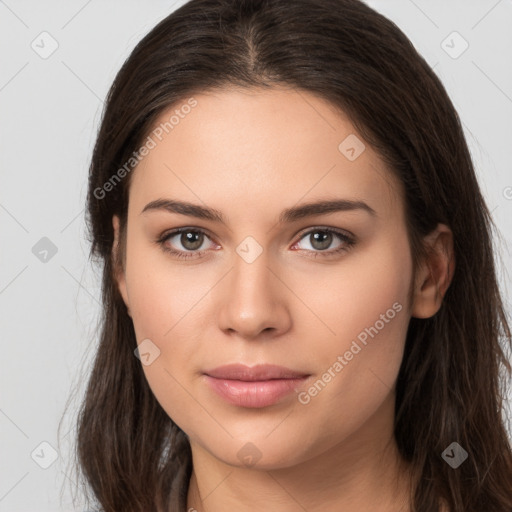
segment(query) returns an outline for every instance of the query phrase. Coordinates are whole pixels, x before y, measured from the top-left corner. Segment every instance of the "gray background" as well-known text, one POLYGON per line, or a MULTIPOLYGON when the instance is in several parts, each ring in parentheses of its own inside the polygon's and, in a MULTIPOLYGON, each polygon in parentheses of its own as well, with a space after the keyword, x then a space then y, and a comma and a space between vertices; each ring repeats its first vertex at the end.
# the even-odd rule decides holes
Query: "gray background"
MULTIPOLYGON (((0 449, 0 510, 5 512, 79 510, 71 505, 71 491, 79 496, 70 458, 74 416, 87 378, 87 370, 93 354, 100 293, 98 271, 87 262, 88 246, 85 236, 84 214, 88 166, 104 99, 113 78, 132 48, 153 26, 183 2, 119 0, 28 1, 0 0, 0 128, 1 152, 0 224, 1 230, 0 273, 1 342, 0 449), (58 439, 57 430, 68 397, 69 404, 58 439)), ((499 259, 501 284, 510 312, 510 278, 505 272, 510 263, 512 196, 512 0, 449 1, 405 0, 370 0, 366 3, 393 20, 408 36, 440 77, 461 116, 484 194, 503 237, 499 259)))

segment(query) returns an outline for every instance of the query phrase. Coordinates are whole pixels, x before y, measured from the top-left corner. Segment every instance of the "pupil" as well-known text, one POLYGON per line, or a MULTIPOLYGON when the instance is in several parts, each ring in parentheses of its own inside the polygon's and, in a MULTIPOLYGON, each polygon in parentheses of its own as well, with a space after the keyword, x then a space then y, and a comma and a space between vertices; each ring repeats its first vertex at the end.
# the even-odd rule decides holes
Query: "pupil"
POLYGON ((194 250, 200 247, 202 243, 202 233, 194 232, 183 232, 180 241, 184 247, 190 250, 194 250))
POLYGON ((314 233, 313 236, 315 242, 321 242, 316 247, 314 242, 313 244, 311 245, 317 249, 324 249, 328 248, 331 242, 332 237, 332 233, 321 231, 314 233))

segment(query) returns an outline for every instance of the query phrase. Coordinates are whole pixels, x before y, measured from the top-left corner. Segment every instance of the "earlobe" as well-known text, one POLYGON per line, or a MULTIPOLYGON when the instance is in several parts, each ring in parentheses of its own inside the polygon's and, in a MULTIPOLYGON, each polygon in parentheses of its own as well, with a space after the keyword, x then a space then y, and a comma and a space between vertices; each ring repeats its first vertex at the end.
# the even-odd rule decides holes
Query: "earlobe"
POLYGON ((440 308, 444 297, 453 277, 455 265, 455 259, 453 247, 453 235, 449 227, 443 224, 438 224, 435 230, 423 239, 427 247, 427 257, 418 271, 416 277, 413 302, 411 313, 412 316, 418 318, 429 318, 435 315, 440 308))
POLYGON ((118 252, 123 249, 120 246, 120 218, 115 214, 112 219, 114 234, 114 240, 112 248, 112 257, 114 277, 120 293, 127 308, 129 316, 131 316, 129 306, 129 301, 126 287, 125 270, 121 262, 122 258, 118 260, 118 252))

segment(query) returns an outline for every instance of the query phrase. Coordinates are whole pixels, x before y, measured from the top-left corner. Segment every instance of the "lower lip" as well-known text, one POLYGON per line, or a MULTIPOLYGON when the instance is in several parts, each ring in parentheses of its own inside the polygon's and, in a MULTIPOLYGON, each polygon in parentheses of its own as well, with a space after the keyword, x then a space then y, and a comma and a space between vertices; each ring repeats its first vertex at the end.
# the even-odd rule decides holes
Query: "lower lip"
POLYGON ((206 381, 211 388, 215 392, 228 402, 237 406, 251 408, 260 408, 272 405, 278 402, 279 400, 293 391, 305 381, 307 377, 292 379, 276 379, 261 381, 247 381, 220 379, 205 375, 206 381))

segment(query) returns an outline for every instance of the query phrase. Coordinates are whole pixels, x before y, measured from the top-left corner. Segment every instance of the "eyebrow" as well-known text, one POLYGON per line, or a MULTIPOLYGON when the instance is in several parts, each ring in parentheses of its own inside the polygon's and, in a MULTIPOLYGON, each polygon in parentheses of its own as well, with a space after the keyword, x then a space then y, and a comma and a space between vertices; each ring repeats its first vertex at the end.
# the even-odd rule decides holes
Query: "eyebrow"
MULTIPOLYGON (((346 199, 338 199, 334 200, 325 200, 308 203, 286 209, 280 214, 278 223, 288 223, 312 216, 332 213, 340 211, 355 211, 359 210, 367 213, 376 218, 377 214, 376 211, 363 201, 346 199)), ((206 220, 218 222, 226 224, 225 220, 221 212, 215 209, 198 205, 192 203, 170 199, 160 199, 149 202, 143 209, 141 214, 150 211, 161 210, 206 220)))

